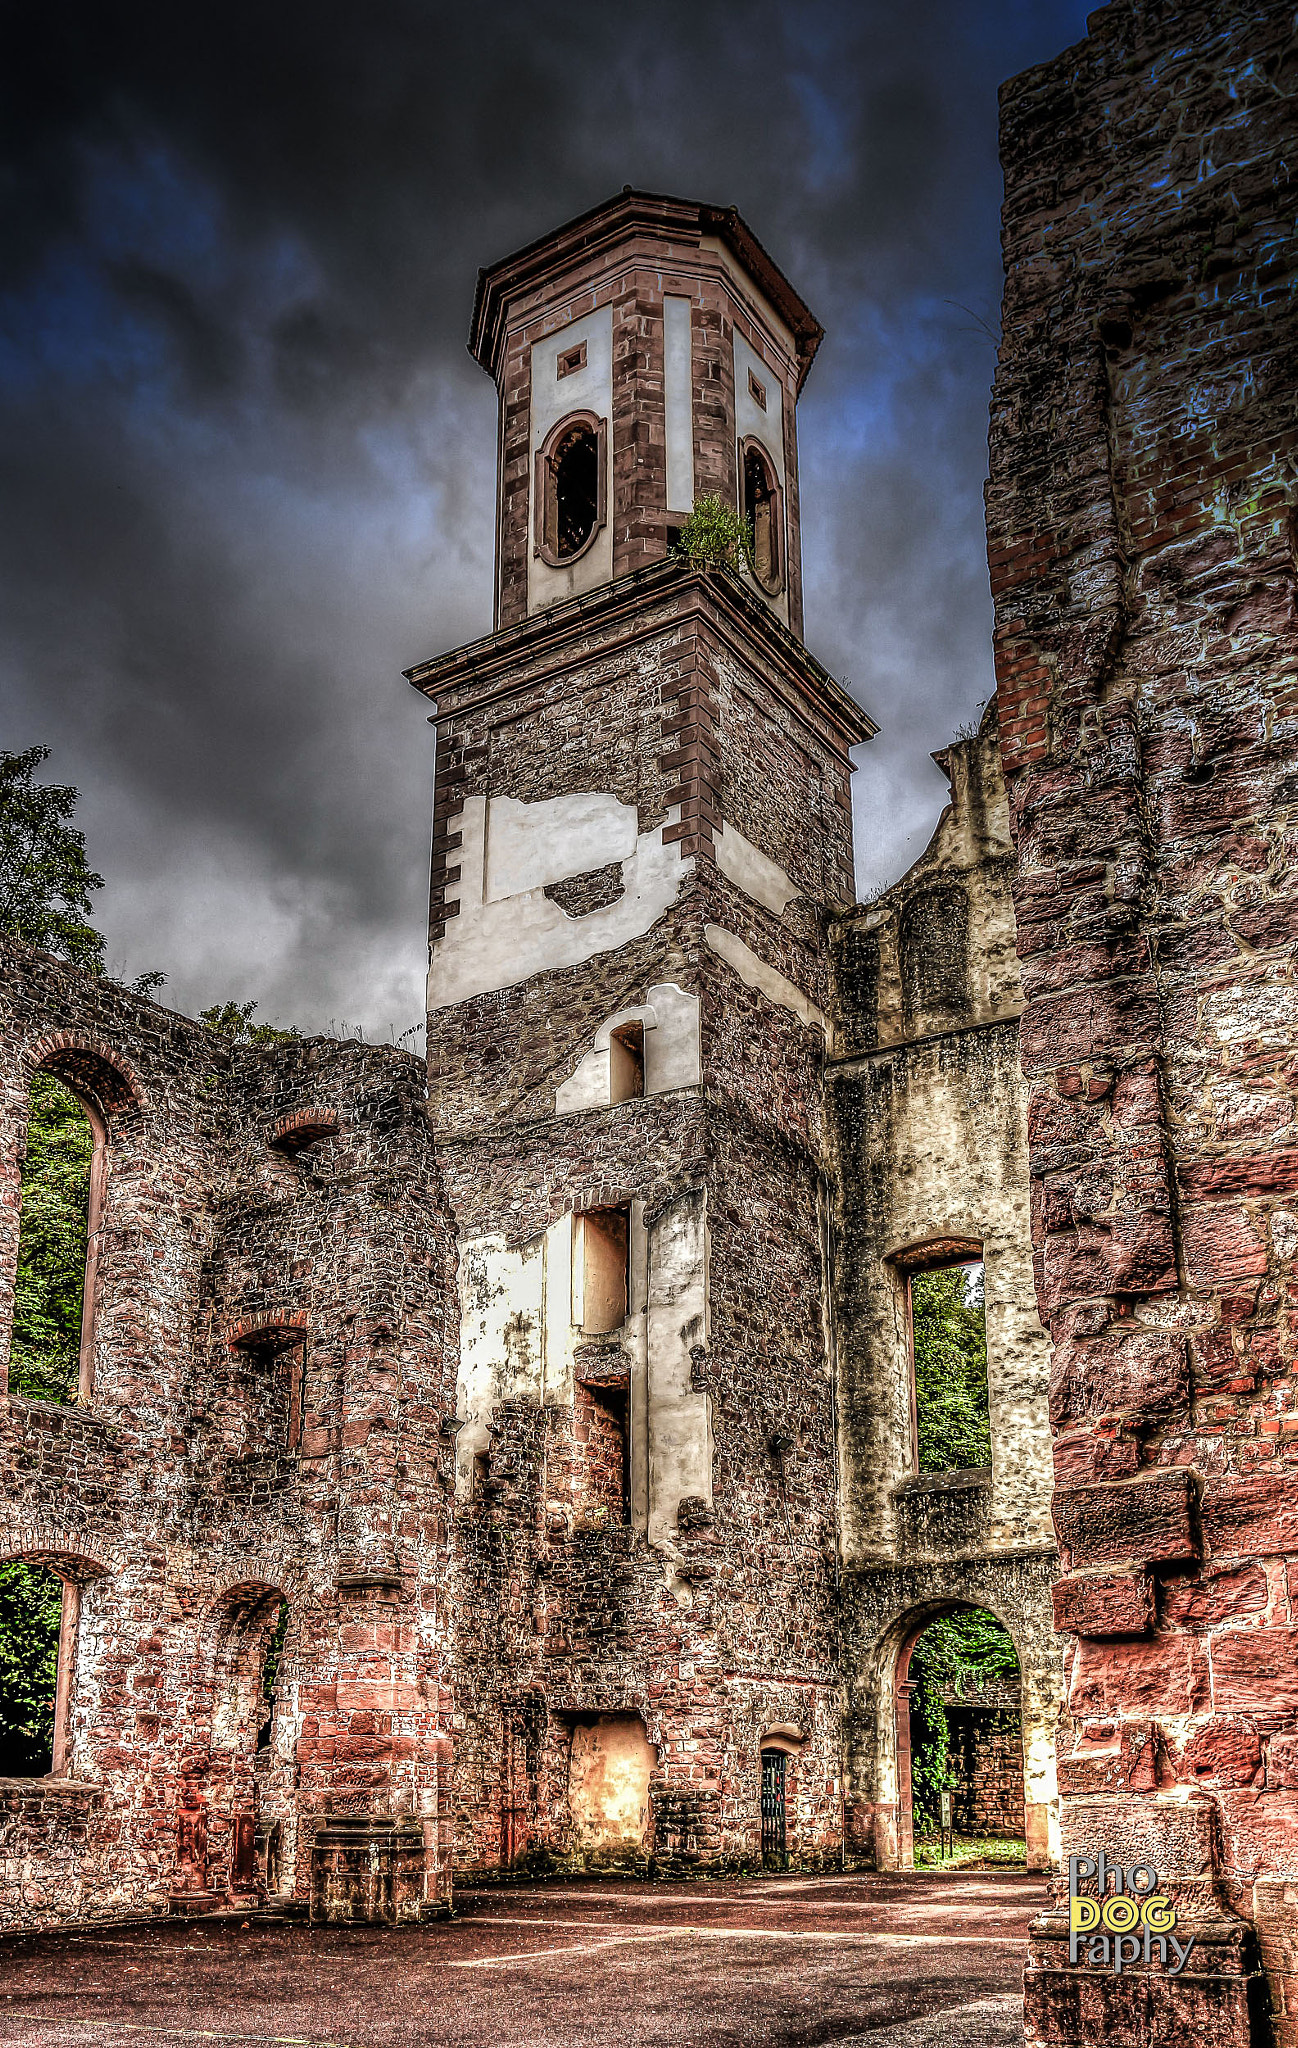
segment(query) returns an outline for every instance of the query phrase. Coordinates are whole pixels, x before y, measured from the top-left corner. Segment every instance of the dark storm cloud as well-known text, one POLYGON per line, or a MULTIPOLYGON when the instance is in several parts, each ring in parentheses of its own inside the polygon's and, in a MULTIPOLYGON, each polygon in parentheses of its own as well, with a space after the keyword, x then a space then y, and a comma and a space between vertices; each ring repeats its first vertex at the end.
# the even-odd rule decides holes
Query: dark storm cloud
POLYGON ((164 967, 180 1005, 251 994, 282 1017, 404 1025, 419 1012, 431 738, 399 668, 489 627, 495 394, 463 350, 476 269, 628 183, 736 204, 824 319, 829 333, 800 409, 809 639, 883 724, 860 776, 863 881, 895 874, 919 849, 944 794, 927 756, 990 690, 980 494, 997 291, 995 84, 1084 32, 1081 0, 861 0, 858 5, 667 4, 644 10, 273 4, 25 9, 4 67, 0 366, 5 744, 50 743, 58 778, 78 781, 94 862, 111 877, 102 915, 121 968, 164 967))

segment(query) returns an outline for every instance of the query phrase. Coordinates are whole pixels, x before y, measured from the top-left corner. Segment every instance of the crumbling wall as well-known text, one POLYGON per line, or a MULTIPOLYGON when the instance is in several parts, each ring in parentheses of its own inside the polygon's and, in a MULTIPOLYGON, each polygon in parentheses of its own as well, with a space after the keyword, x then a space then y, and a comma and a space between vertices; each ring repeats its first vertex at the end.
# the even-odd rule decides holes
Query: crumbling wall
POLYGON ((1281 2039, 1298 2039, 1291 1957, 1298 1820, 1290 1761, 1298 1712, 1298 1616, 1293 1612, 1292 1257, 1295 1249, 1293 890, 1296 267, 1290 180, 1298 61, 1292 8, 1263 0, 1222 7, 1121 0, 1093 16, 1088 40, 1004 89, 1006 317, 993 403, 988 517, 1003 744, 1013 820, 1038 1300, 1056 1343, 1050 1395, 1062 1577, 1054 1595, 1059 1626, 1071 1639, 1061 1762, 1065 1850, 1153 1863, 1201 1938, 1199 1973, 1122 1980, 1068 1960, 1061 1922, 1035 1942, 1028 1986, 1029 2037, 1088 2044, 1138 2026, 1153 2038, 1249 2041, 1251 1924, 1267 1956, 1281 2039))
POLYGON ((419 1064, 403 1054, 313 1039, 235 1051, 203 1027, 15 944, 7 946, 0 989, 0 1291, 7 1358, 29 1082, 43 1067, 84 1094, 107 1127, 106 1189, 95 1298, 93 1391, 73 1408, 8 1396, 0 1404, 0 1555, 48 1562, 74 1590, 66 1780, 9 1781, 0 1790, 0 1917, 10 1925, 129 1911, 199 1910, 264 1894, 268 1850, 284 1891, 309 1895, 313 1839, 327 1815, 382 1825, 406 1816, 418 1842, 395 1911, 418 1916, 449 1898, 446 1561, 451 1532, 448 1439, 456 1359, 455 1254, 432 1156, 419 1064), (290 1610, 269 1743, 260 1749, 262 1663, 282 1601, 290 1610))
POLYGON ((1033 1305, 1024 1082, 1019 1065, 1018 1016, 1022 1000, 1013 948, 1008 822, 993 709, 978 734, 952 744, 940 758, 953 793, 926 854, 890 891, 838 920, 832 934, 837 1032, 825 1090, 835 1165, 834 1293, 841 1486, 840 1537, 845 1570, 841 1640, 847 1697, 847 1825, 851 1851, 886 1868, 910 1861, 911 1838, 904 1661, 916 1636, 944 1607, 986 1605, 1012 1633, 1022 1668, 1029 1862, 1043 1868, 1057 1852, 1053 1735, 1060 1680, 1047 1591, 1054 1551, 1048 1512, 1047 1342, 1033 1305), (992 1456, 990 1469, 920 1474, 917 1462, 908 1273, 946 1254, 983 1260, 992 1456))

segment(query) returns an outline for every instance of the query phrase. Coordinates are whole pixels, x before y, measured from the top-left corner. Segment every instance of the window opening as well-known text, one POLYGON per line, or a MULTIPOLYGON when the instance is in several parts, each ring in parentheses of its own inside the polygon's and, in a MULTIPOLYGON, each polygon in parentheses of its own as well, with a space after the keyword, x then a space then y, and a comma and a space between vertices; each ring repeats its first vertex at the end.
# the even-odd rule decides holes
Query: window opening
POLYGON ((627 1023, 613 1032, 610 1038, 610 1103, 614 1104, 645 1096, 644 1048, 645 1030, 643 1022, 627 1023))
POLYGON ((779 587, 781 572, 778 530, 778 488, 771 466, 762 450, 751 442, 745 447, 743 464, 744 510, 751 538, 753 572, 759 582, 771 593, 779 587))
POLYGON ((276 1687, 284 1650, 289 1616, 288 1602, 282 1600, 267 1643, 262 1670, 261 1691, 261 1714, 256 1746, 261 1749, 270 1742, 274 1723, 276 1700, 276 1687))
POLYGON ((574 1217, 572 1321, 587 1335, 605 1335, 624 1324, 628 1311, 629 1209, 607 1209, 592 1210, 574 1217))
POLYGON ((761 410, 767 410, 767 393, 765 385, 758 379, 750 366, 748 373, 748 391, 761 410))
POLYGON ((1012 1638, 996 1617, 984 1608, 940 1615, 922 1631, 908 1655, 897 1695, 908 1725, 899 1728, 901 1759, 908 1748, 914 1863, 918 1866, 978 1858, 1021 1867, 1026 1862, 1024 1766, 1020 1669, 1012 1638), (943 1794, 947 1796, 949 1844, 943 1842, 943 1794))
POLYGON ((471 1475, 471 1498, 479 1501, 485 1499, 487 1486, 490 1475, 490 1451, 483 1450, 473 1453, 471 1475))
POLYGON ((90 1116, 78 1097, 52 1074, 41 1072, 34 1077, 29 1097, 26 1149, 21 1172, 20 1234, 9 1377, 9 1390, 25 1398, 67 1404, 92 1392, 93 1294, 105 1160, 102 1127, 90 1116))
POLYGON ((788 1758, 786 1752, 763 1748, 760 1754, 761 1772, 761 1848, 763 1867, 783 1870, 787 1866, 787 1827, 786 1806, 788 1758))
POLYGON ((575 1390, 574 1427, 581 1477, 581 1517, 586 1526, 625 1525, 629 1518, 629 1482, 628 1429, 629 1385, 591 1384, 578 1380, 575 1390))
POLYGON ((584 423, 573 426, 556 444, 546 466, 547 491, 546 530, 556 558, 562 562, 580 555, 596 528, 599 506, 599 448, 596 433, 584 423))
POLYGON ((66 1766, 66 1738, 77 1591, 48 1568, 17 1559, 0 1568, 0 1777, 38 1777, 51 1772, 61 1775, 66 1766))
POLYGON ((556 377, 561 379, 576 372, 585 367, 587 360, 587 342, 583 341, 560 353, 557 358, 556 377))
POLYGON ((917 1471, 928 1472, 990 1468, 991 1448, 983 1265, 980 1261, 963 1261, 910 1272, 909 1281, 917 1471))

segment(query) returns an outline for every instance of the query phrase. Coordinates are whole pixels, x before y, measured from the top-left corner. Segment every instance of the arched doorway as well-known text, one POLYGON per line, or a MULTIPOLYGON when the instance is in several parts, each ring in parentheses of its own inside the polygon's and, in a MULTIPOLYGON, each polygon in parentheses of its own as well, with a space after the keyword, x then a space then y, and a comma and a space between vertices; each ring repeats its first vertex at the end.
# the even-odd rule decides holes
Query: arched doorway
MULTIPOLYGON (((1005 1780, 1007 1755, 1014 1755, 1023 1802, 1022 1832, 1027 1869, 1044 1870, 1056 1864, 1059 1850, 1054 1738, 1059 1692, 1058 1653, 1048 1617, 1014 1607, 999 1612, 953 1590, 951 1595, 914 1604, 892 1620, 876 1638, 870 1687, 877 1707, 873 1740, 862 1760, 873 1813, 874 1861, 880 1869, 912 1869, 915 1865, 917 1790, 919 1795, 921 1837, 940 1788, 937 1758, 917 1753, 934 1747, 931 1729, 914 1703, 926 1662, 934 1667, 939 1690, 949 1686, 952 1697, 945 1702, 950 1742, 952 1709, 956 1723, 954 1776, 979 1776, 979 1752, 997 1751, 996 1768, 1005 1780), (1000 1642, 1003 1656, 983 1658, 985 1683, 978 1684, 977 1658, 965 1653, 963 1677, 940 1657, 915 1661, 921 1642, 935 1622, 978 1614, 984 1650, 1000 1642), (1015 1658, 1017 1676, 1009 1674, 1008 1653, 1015 1658), (999 1717, 980 1729, 979 1716, 999 1717)), ((971 1820, 979 1793, 953 1784, 953 1820, 958 1805, 971 1820)), ((987 1602, 995 1589, 978 1587, 987 1602)))
POLYGON ((899 1721, 904 1708, 908 1723, 904 1738, 899 1724, 898 1749, 909 1756, 912 1861, 918 1865, 974 1856, 1003 1864, 1026 1863, 1024 1756, 1019 1659, 1009 1632, 985 1607, 954 1610, 931 1619, 903 1654, 906 1678, 895 1688, 899 1721))

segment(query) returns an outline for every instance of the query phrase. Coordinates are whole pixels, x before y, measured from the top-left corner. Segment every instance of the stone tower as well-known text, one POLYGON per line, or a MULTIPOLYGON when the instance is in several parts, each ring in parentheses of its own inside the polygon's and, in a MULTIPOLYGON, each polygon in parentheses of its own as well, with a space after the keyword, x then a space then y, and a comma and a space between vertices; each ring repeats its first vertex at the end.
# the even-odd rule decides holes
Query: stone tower
POLYGON ((629 191, 481 275, 470 344, 500 388, 496 631, 408 674, 434 702, 438 732, 429 993, 430 1104, 460 1241, 463 1357, 459 1389, 461 1867, 492 1865, 536 1852, 710 1861, 759 1851, 764 1806, 768 1853, 808 1860, 839 1843, 841 1799, 833 1592, 836 1555, 833 1387, 823 1253, 826 1214, 820 1078, 830 1035, 826 916, 852 898, 849 749, 875 728, 802 646, 795 408, 821 329, 735 213, 629 191), (698 570, 670 553, 675 531, 703 494, 740 506, 753 523, 752 565, 742 577, 698 570))

